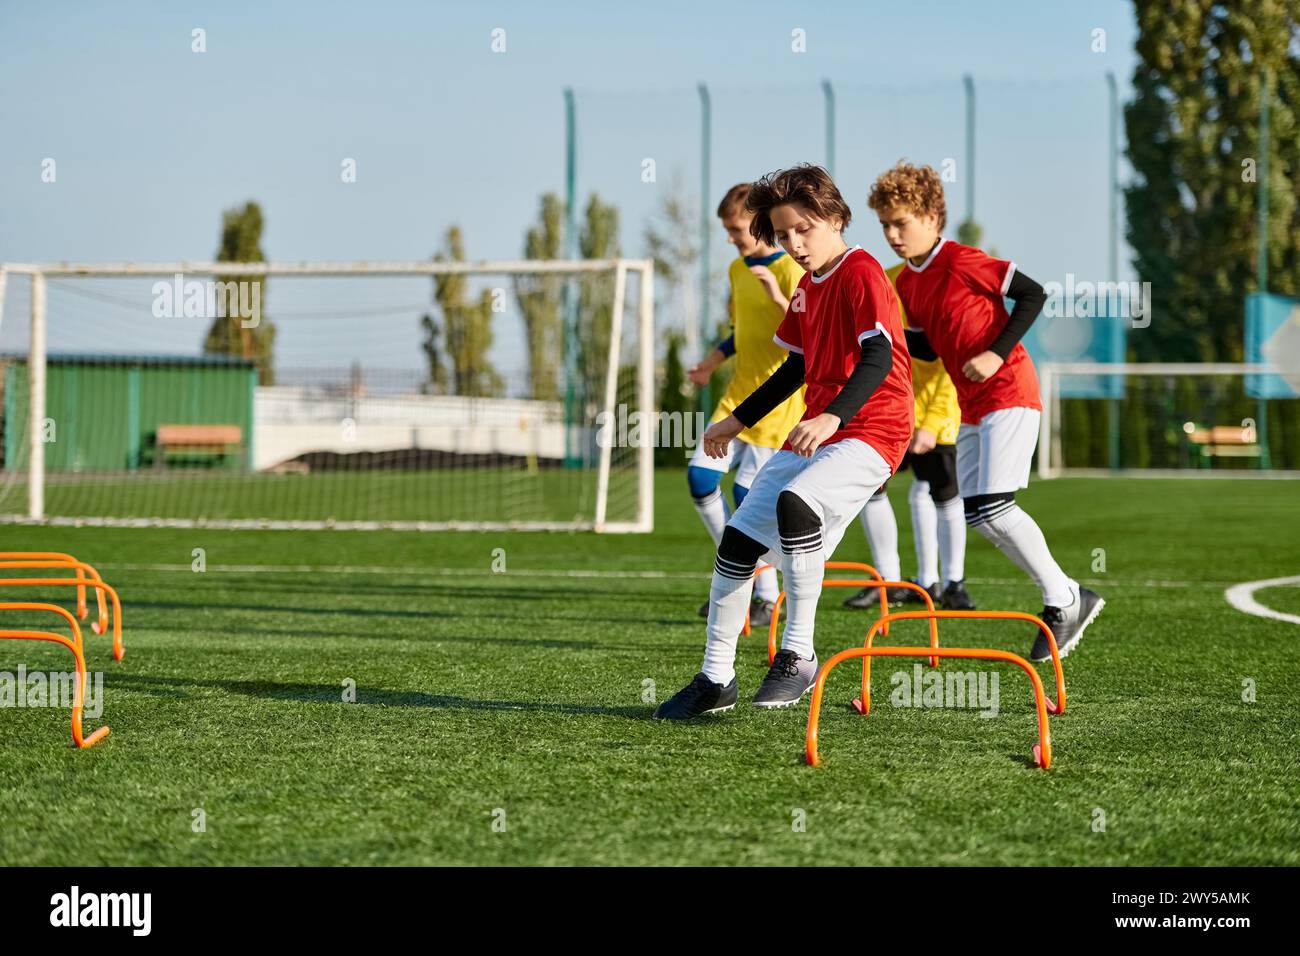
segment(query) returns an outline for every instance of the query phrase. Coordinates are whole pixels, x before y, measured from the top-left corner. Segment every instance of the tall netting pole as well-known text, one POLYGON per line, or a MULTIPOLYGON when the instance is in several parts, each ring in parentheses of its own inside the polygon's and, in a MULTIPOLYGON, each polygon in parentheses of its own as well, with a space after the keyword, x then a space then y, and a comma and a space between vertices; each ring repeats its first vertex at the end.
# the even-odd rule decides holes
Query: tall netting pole
MULTIPOLYGON (((1259 155, 1257 182, 1258 206, 1257 291, 1262 294, 1268 292, 1269 211, 1270 108, 1272 95, 1273 75, 1271 69, 1265 68, 1262 79, 1259 127, 1259 155)), ((1268 435, 1268 410, 1267 399, 1260 397, 1257 402, 1256 419, 1257 440, 1260 448, 1258 463, 1259 469, 1269 469, 1271 465, 1268 435)))
POLYGON ((827 79, 822 81, 822 89, 824 102, 826 170, 833 178, 835 173, 835 100, 833 88, 831 82, 827 79))
MULTIPOLYGON (((700 354, 700 340, 709 340, 713 334, 709 321, 711 293, 710 282, 710 242, 713 226, 710 213, 712 200, 710 176, 711 164, 711 135, 712 129, 711 102, 709 89, 701 82, 698 86, 701 113, 700 198, 701 227, 700 242, 700 305, 697 320, 693 323, 688 322, 686 330, 686 352, 692 356, 700 354)), ((706 383, 699 391, 699 408, 707 416, 712 408, 711 386, 706 383)))
MULTIPOLYGON (((1108 277, 1111 283, 1118 283, 1118 164, 1119 152, 1118 138, 1119 116, 1117 86, 1113 72, 1108 71, 1106 77, 1108 93, 1108 277)), ((1113 470, 1119 470, 1121 454, 1120 427, 1120 401, 1111 388, 1111 396, 1108 402, 1109 466, 1113 470)), ((1118 341, 1120 316, 1111 316, 1109 329, 1113 343, 1118 341)), ((1119 360, 1123 361, 1127 356, 1119 355, 1119 360)))

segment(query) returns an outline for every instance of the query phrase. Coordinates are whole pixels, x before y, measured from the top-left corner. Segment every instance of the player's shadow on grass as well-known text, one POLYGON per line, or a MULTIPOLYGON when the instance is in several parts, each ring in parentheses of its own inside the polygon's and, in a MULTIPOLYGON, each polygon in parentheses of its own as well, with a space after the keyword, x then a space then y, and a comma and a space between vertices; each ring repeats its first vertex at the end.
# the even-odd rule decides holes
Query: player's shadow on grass
MULTIPOLYGON (((350 580, 336 574, 313 583, 252 578, 243 581, 216 576, 190 581, 183 586, 211 601, 211 588, 226 589, 243 594, 261 593, 272 594, 300 594, 307 597, 355 595, 374 596, 390 595, 410 600, 417 598, 478 601, 495 603, 505 601, 555 600, 565 598, 591 598, 597 582, 572 581, 567 585, 560 583, 553 587, 540 585, 533 581, 529 585, 516 587, 500 580, 490 580, 491 587, 473 587, 458 583, 450 584, 429 580, 398 584, 350 580)), ((599 595, 617 601, 662 601, 671 596, 662 591, 652 591, 621 588, 615 592, 607 588, 599 595)), ((183 588, 173 588, 173 594, 183 588)))
MULTIPOLYGON (((370 617, 391 617, 425 619, 432 617, 445 618, 460 616, 449 612, 425 609, 404 609, 373 607, 366 608, 352 607, 281 607, 271 608, 264 604, 237 604, 221 600, 219 611, 249 611, 265 614, 270 611, 280 614, 340 615, 370 617)), ((204 599, 192 602, 147 600, 135 599, 131 601, 130 609, 145 609, 211 612, 214 604, 209 596, 204 599)), ((212 629, 217 630, 222 626, 216 623, 212 629)), ((131 626, 129 620, 124 629, 131 626)), ((248 629, 241 624, 241 629, 248 629)))
MULTIPOLYGON (((230 603, 221 601, 220 611, 253 611, 263 615, 271 610, 280 615, 341 616, 367 618, 392 618, 425 621, 432 619, 451 621, 459 619, 476 620, 489 616, 495 621, 539 624, 548 622, 598 624, 626 627, 634 623, 640 625, 679 626, 692 624, 696 618, 661 618, 603 617, 580 613, 545 613, 534 610, 523 614, 502 614, 495 610, 478 614, 431 609, 413 609, 338 607, 279 607, 271 609, 264 605, 230 603)), ((486 642, 513 643, 581 649, 615 648, 619 646, 605 642, 481 637, 472 639, 486 642)), ((194 602, 137 600, 132 602, 132 609, 143 609, 212 612, 212 601, 194 602)), ((299 636, 309 636, 311 632, 302 628, 273 628, 241 622, 237 628, 240 634, 299 636)), ((412 640, 417 638, 407 633, 386 634, 378 632, 351 634, 322 630, 318 636, 329 637, 412 640)), ((177 628, 165 623, 143 626, 128 622, 126 628, 159 632, 174 632, 177 628)), ((208 630, 215 632, 226 630, 228 626, 216 620, 208 630)), ((453 636, 434 635, 433 640, 472 640, 453 636)), ((640 649, 623 644, 621 649, 640 649)))
MULTIPOLYGON (((522 637, 463 634, 430 633, 426 630, 399 630, 341 631, 332 629, 315 631, 302 627, 249 626, 242 623, 235 631, 221 625, 212 627, 209 632, 236 638, 247 637, 281 637, 319 640, 370 641, 382 640, 433 644, 448 642, 476 645, 500 645, 518 647, 522 649, 584 651, 645 651, 647 645, 611 642, 601 639, 573 639, 553 637, 522 637)), ((132 631, 172 635, 176 633, 176 627, 163 624, 146 626, 132 624, 132 631)), ((607 620, 611 623, 626 625, 624 620, 583 617, 573 619, 587 622, 607 620)), ((524 618, 502 618, 508 620, 538 621, 544 618, 528 617, 524 618)))
MULTIPOLYGON (((529 701, 483 700, 458 696, 357 686, 356 701, 345 705, 488 711, 517 711, 581 715, 620 716, 635 719, 649 719, 652 709, 648 706, 607 706, 529 701)), ((279 683, 264 681, 221 680, 125 674, 118 673, 110 677, 109 686, 127 688, 145 693, 180 698, 188 697, 183 688, 211 688, 245 696, 270 700, 344 705, 342 684, 279 683)))
MULTIPOLYGON (((315 632, 298 628, 260 626, 253 628, 241 626, 238 633, 263 637, 309 638, 327 640, 384 640, 434 644, 445 641, 478 645, 485 644, 513 646, 543 650, 646 650, 644 645, 617 644, 594 640, 530 637, 487 636, 480 634, 431 634, 426 631, 388 631, 346 632, 334 630, 315 632)), ((150 629, 162 633, 174 633, 174 628, 159 627, 150 629)))

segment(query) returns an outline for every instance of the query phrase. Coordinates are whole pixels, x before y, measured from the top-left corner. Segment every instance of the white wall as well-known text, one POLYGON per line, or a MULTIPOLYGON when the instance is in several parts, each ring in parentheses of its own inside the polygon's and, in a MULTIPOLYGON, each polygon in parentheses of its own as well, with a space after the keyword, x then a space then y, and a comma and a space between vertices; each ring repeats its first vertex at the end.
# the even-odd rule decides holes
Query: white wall
POLYGON ((273 386, 255 390, 254 467, 260 471, 308 452, 348 453, 419 448, 467 453, 498 453, 546 458, 564 457, 564 433, 561 403, 511 399, 473 399, 445 396, 380 396, 359 398, 325 397, 303 387, 273 386))

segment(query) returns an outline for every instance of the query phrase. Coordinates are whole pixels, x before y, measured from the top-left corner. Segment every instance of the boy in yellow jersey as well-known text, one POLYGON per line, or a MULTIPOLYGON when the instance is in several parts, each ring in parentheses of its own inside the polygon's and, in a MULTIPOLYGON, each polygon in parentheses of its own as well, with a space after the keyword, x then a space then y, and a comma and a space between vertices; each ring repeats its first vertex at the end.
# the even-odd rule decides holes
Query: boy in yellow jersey
MULTIPOLYGON (((976 608, 964 586, 964 560, 966 540, 966 523, 956 475, 956 442, 960 419, 956 390, 941 361, 927 361, 911 357, 916 429, 901 469, 911 466, 915 477, 909 494, 918 571, 914 581, 929 591, 936 605, 951 610, 972 610, 976 608)), ((897 522, 886 494, 886 485, 870 498, 860 516, 875 565, 886 580, 901 580, 897 522)), ((879 596, 875 588, 865 588, 844 602, 845 607, 869 609, 878 606, 879 596)), ((923 603, 920 595, 910 589, 898 588, 887 591, 890 604, 923 603)), ((900 263, 885 271, 891 282, 895 282, 906 263, 900 263)), ((908 323, 900 301, 900 311, 905 329, 908 323)))
MULTIPOLYGON (((730 384, 710 419, 710 424, 727 418, 737 406, 781 366, 789 354, 772 340, 804 271, 782 249, 761 243, 750 234, 752 215, 744 208, 751 184, 743 183, 730 188, 717 210, 729 241, 740 255, 730 266, 732 332, 704 360, 688 371, 688 378, 697 385, 706 385, 717 367, 734 354, 737 363, 730 384)), ((739 507, 759 470, 780 447, 805 412, 802 387, 761 420, 741 433, 724 458, 713 458, 704 453, 702 443, 698 444, 686 472, 694 505, 717 547, 730 513, 720 487, 723 474, 735 467, 733 495, 735 507, 739 507)), ((755 581, 750 617, 753 626, 768 626, 778 590, 775 569, 768 568, 755 581)), ((701 617, 708 617, 709 601, 698 610, 701 617)))

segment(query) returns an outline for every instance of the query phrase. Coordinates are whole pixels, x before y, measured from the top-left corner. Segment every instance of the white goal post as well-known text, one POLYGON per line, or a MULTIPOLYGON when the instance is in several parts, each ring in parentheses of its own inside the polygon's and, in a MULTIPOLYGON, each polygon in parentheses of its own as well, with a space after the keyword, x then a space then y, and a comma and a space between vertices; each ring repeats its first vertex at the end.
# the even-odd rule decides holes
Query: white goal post
MULTIPOLYGON (((589 530, 611 534, 653 531, 653 441, 622 449, 597 439, 598 421, 617 419, 620 403, 653 417, 655 400, 654 261, 622 258, 600 260, 273 262, 0 263, 0 330, 14 334, 15 308, 5 315, 6 300, 25 279, 30 283, 30 320, 25 348, 0 367, 0 387, 11 371, 4 397, 7 455, 0 470, 0 522, 75 525, 296 529, 497 530, 589 530), (410 447, 373 444, 351 459, 332 448, 330 464, 310 448, 270 469, 254 459, 254 411, 248 410, 241 464, 230 469, 182 467, 167 460, 153 468, 139 467, 139 436, 134 439, 130 467, 95 470, 77 453, 75 465, 57 467, 46 461, 50 405, 52 362, 78 361, 83 384, 89 367, 136 362, 141 358, 96 351, 51 327, 49 280, 212 279, 321 279, 431 279, 455 275, 537 281, 549 276, 548 289, 563 289, 563 346, 575 347, 581 284, 586 322, 601 322, 599 335, 582 343, 588 350, 608 346, 602 366, 589 354, 576 399, 567 354, 560 360, 560 394, 569 388, 568 401, 521 394, 519 377, 507 375, 500 392, 455 394, 423 385, 383 399, 388 435, 410 435, 410 447), (429 434, 466 434, 485 419, 504 436, 507 447, 454 447, 429 434), (258 486, 281 485, 260 512, 258 486), (309 489, 311 476, 329 485, 318 498, 309 489), (438 507, 438 514, 423 514, 420 498, 438 507), (51 356, 51 337, 58 353, 82 353, 74 357, 51 356), (393 490, 400 470, 408 484, 393 490), (457 425, 438 419, 455 413, 457 425)), ((104 411, 82 396, 80 434, 95 430, 104 411)), ((257 386, 257 372, 247 364, 249 405, 276 390, 257 386)), ((126 308, 143 322, 149 310, 137 291, 126 308)), ((146 360, 206 361, 198 356, 144 356, 146 360)), ((325 402, 305 394, 298 405, 320 408, 325 402)), ((369 328, 355 325, 352 334, 365 338, 369 328)), ((274 306, 267 313, 280 324, 274 306)))

